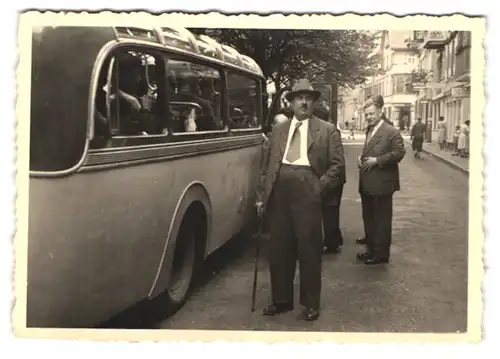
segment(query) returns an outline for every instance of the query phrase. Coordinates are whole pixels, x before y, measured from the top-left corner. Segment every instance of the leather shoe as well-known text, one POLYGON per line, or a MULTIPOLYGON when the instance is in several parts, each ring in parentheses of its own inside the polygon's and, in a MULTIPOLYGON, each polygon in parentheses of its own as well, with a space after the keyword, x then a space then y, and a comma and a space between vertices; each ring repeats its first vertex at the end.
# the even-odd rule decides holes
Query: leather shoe
POLYGON ((288 312, 293 310, 293 304, 289 303, 282 303, 280 304, 272 304, 268 306, 268 307, 264 309, 262 314, 265 316, 272 316, 277 315, 288 312))
POLYGON ((371 257, 373 258, 368 258, 365 260, 365 264, 367 265, 371 265, 384 264, 389 263, 389 259, 387 258, 377 258, 371 257))
POLYGON ((368 252, 361 252, 356 255, 357 260, 364 261, 369 259, 372 258, 372 254, 368 252))
POLYGON ((356 243, 358 244, 365 245, 367 244, 366 239, 367 238, 362 237, 357 239, 356 238, 356 243))
POLYGON ((318 319, 319 317, 319 311, 315 309, 311 308, 305 308, 298 317, 299 320, 312 321, 314 321, 318 319))
POLYGON ((337 254, 341 252, 342 248, 341 244, 340 246, 336 247, 331 247, 325 246, 323 250, 324 253, 327 254, 337 254))

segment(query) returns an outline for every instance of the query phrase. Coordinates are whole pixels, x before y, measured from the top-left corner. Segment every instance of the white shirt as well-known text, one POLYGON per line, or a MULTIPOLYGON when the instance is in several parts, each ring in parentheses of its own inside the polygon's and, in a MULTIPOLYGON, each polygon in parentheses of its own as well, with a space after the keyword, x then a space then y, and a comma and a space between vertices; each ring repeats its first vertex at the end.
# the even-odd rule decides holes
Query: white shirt
POLYGON ((282 161, 282 163, 303 166, 310 166, 310 165, 307 153, 308 143, 307 144, 308 136, 308 131, 309 119, 302 120, 302 125, 298 129, 300 133, 301 138, 300 145, 300 158, 292 163, 286 160, 290 144, 296 125, 299 121, 294 117, 291 122, 288 136, 287 143, 282 161))

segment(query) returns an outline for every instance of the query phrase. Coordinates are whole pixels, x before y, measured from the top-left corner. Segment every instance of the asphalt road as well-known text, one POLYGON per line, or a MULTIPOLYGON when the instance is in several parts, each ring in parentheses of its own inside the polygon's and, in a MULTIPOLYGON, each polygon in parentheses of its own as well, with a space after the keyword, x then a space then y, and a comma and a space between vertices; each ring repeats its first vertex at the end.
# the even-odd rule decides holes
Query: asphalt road
MULTIPOLYGON (((269 302, 270 287, 267 263, 261 260, 257 294, 257 310, 252 314, 250 308, 254 261, 254 250, 236 241, 209 261, 206 280, 192 295, 183 308, 172 317, 156 323, 155 327, 169 329, 315 331, 356 332, 465 332, 467 324, 467 204, 468 176, 424 154, 420 160, 413 157, 409 148, 400 168, 402 190, 394 196, 393 240, 391 264, 378 266, 367 266, 356 261, 355 255, 362 248, 353 241, 363 234, 360 199, 357 191, 358 177, 355 163, 364 139, 357 136, 355 140, 344 140, 347 166, 347 180, 341 207, 341 227, 346 242, 342 254, 324 256, 321 316, 315 323, 296 321, 299 307, 294 312, 275 317, 263 317, 260 312, 269 302)), ((298 294, 298 275, 295 287, 298 294)))

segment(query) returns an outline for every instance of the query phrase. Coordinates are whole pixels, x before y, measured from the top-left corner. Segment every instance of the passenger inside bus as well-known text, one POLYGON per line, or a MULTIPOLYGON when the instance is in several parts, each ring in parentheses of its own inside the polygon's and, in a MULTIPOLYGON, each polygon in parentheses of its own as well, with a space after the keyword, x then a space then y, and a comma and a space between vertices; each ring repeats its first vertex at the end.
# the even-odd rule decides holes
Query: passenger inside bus
POLYGON ((156 82, 157 72, 161 67, 149 64, 144 56, 154 59, 152 56, 127 53, 123 53, 115 56, 110 82, 108 79, 110 60, 105 64, 100 72, 95 100, 95 126, 96 136, 108 137, 112 135, 118 136, 155 134, 168 133, 162 109, 158 104, 158 98, 161 88, 157 88, 156 82), (108 119, 107 102, 110 107, 110 114, 108 119))
POLYGON ((112 82, 110 94, 111 114, 119 120, 119 128, 120 135, 133 135, 144 134, 146 131, 146 127, 139 115, 143 107, 140 98, 147 93, 147 84, 141 75, 142 65, 141 59, 137 56, 127 55, 117 57, 117 66, 113 69, 112 82))
POLYGON ((188 125, 185 129, 186 132, 197 131, 212 131, 218 129, 211 101, 208 100, 200 96, 199 92, 198 84, 196 79, 191 80, 186 78, 182 79, 177 79, 176 84, 175 83, 177 91, 171 96, 171 101, 176 102, 194 103, 198 105, 200 109, 199 113, 192 107, 187 113, 184 111, 184 120, 188 125), (195 121, 195 127, 193 124, 195 121))

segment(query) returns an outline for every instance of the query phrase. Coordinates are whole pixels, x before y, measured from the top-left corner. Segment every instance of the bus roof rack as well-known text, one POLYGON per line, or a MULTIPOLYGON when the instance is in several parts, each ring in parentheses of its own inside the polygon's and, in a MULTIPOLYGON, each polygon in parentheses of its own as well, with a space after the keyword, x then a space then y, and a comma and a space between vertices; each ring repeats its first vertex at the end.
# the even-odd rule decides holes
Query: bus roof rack
POLYGON ((247 55, 240 54, 237 50, 230 46, 221 44, 214 39, 206 35, 200 35, 194 34, 185 28, 172 26, 166 27, 114 27, 115 34, 117 39, 133 39, 152 42, 163 46, 204 57, 212 58, 263 76, 263 73, 257 62, 247 55))

